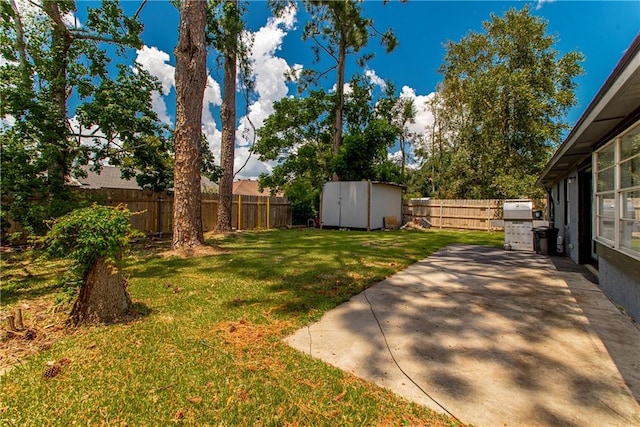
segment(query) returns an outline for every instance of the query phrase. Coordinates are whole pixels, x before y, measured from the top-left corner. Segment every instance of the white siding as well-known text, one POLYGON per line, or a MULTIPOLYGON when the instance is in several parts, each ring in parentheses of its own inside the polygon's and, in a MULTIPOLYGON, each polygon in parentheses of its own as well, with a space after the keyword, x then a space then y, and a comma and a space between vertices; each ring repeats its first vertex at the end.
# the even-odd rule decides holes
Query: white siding
POLYGON ((323 226, 360 229, 381 229, 384 225, 383 220, 384 216, 395 216, 398 221, 402 221, 402 191, 400 187, 394 185, 381 183, 373 183, 366 181, 349 181, 345 182, 329 182, 324 185, 322 195, 321 221, 323 226))
POLYGON ((321 219, 322 225, 332 227, 340 227, 340 182, 329 182, 324 185, 322 193, 321 219))
POLYGON ((341 195, 340 206, 341 212, 340 227, 349 228, 367 228, 368 192, 369 182, 364 181, 358 182, 341 182, 341 195))
POLYGON ((395 216, 398 221, 402 222, 402 192, 401 188, 393 185, 378 183, 373 183, 371 193, 371 206, 370 229, 379 229, 384 227, 383 218, 387 216, 395 216))

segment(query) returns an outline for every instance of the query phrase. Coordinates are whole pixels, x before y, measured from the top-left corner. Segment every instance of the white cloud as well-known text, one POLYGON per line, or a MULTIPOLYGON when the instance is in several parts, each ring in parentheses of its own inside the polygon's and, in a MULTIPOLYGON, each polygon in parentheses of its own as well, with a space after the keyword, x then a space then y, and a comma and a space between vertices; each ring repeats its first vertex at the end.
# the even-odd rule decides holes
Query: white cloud
MULTIPOLYGON (((28 20, 35 16, 41 16, 45 14, 43 9, 41 0, 17 0, 16 5, 23 20, 28 20)), ((62 16, 62 20, 67 27, 72 28, 81 28, 82 24, 74 14, 73 12, 68 12, 62 16)))
MULTIPOLYGON (((287 96, 288 92, 287 79, 285 74, 293 70, 298 75, 302 67, 299 63, 291 66, 282 58, 277 56, 276 52, 281 49, 283 40, 289 31, 295 27, 297 9, 289 6, 279 18, 272 17, 268 19, 267 24, 253 34, 253 44, 250 56, 253 70, 252 76, 255 80, 255 90, 258 97, 256 101, 249 106, 247 114, 239 120, 236 138, 237 144, 235 160, 235 168, 236 172, 246 161, 250 153, 249 148, 255 139, 254 126, 256 130, 262 127, 265 119, 273 113, 273 103, 287 96)), ((239 178, 255 178, 261 173, 269 173, 272 167, 261 162, 252 157, 238 175, 239 178)))
MULTIPOLYGON (((156 92, 152 93, 152 106, 153 110, 158 116, 160 121, 167 124, 172 125, 172 119, 168 112, 166 103, 164 97, 170 94, 171 90, 175 87, 175 67, 169 63, 170 59, 169 54, 155 47, 142 46, 142 49, 136 51, 137 54, 136 61, 144 69, 157 78, 161 84, 161 93, 156 92)), ((203 131, 210 146, 217 158, 219 158, 220 140, 220 132, 217 128, 215 120, 212 113, 211 106, 215 107, 221 105, 222 100, 220 88, 219 84, 210 76, 208 76, 203 99, 203 113, 202 117, 203 123, 203 131)))
MULTIPOLYGON (((345 83, 343 86, 343 92, 345 96, 351 95, 353 92, 350 83, 345 83)), ((335 93, 337 89, 337 84, 334 84, 330 90, 329 93, 335 93)))
POLYGON ((262 162, 255 156, 250 155, 249 147, 236 147, 234 166, 234 171, 240 171, 237 177, 239 179, 258 179, 261 174, 270 174, 273 170, 271 162, 262 162))
POLYGON ((402 161, 402 154, 401 150, 392 153, 390 152, 387 153, 387 159, 393 163, 397 165, 401 165, 402 161))
POLYGON ((541 9, 544 5, 545 4, 552 3, 556 1, 554 0, 538 0, 536 6, 536 10, 537 10, 541 9))
POLYGON ((7 114, 0 118, 0 130, 4 130, 4 129, 12 127, 15 123, 16 121, 15 117, 9 114, 7 114))
MULTIPOLYGON (((291 66, 282 58, 275 55, 281 47, 283 40, 289 31, 295 28, 297 8, 288 6, 280 17, 271 17, 263 27, 253 34, 254 40, 250 57, 253 67, 253 77, 255 81, 255 89, 258 99, 250 105, 246 116, 240 118, 236 136, 235 165, 236 172, 247 161, 246 165, 238 175, 238 178, 256 178, 262 173, 271 173, 272 164, 260 162, 255 156, 247 159, 250 155, 250 146, 254 139, 254 132, 250 122, 258 129, 262 126, 265 119, 273 113, 273 103, 287 96, 288 92, 286 73, 294 70, 297 75, 302 69, 302 65, 298 64, 291 66)), ((175 67, 169 63, 170 55, 154 47, 145 46, 137 52, 136 62, 161 81, 162 93, 152 95, 152 107, 162 121, 171 124, 171 119, 164 99, 175 86, 175 67)), ((218 163, 220 158, 221 132, 217 127, 211 109, 222 104, 220 85, 209 75, 204 95, 203 130, 209 145, 218 163)))
POLYGON ((214 155, 217 163, 219 163, 220 158, 221 138, 221 132, 217 129, 217 125, 212 112, 212 107, 216 107, 221 105, 222 101, 221 93, 219 84, 210 76, 208 76, 203 99, 202 126, 203 130, 210 149, 214 155))
POLYGON ((145 45, 140 50, 136 50, 137 56, 135 61, 143 67, 147 71, 158 79, 162 86, 162 94, 167 95, 175 84, 175 67, 169 64, 170 57, 169 54, 155 47, 149 47, 145 45))
MULTIPOLYGON (((89 128, 81 127, 80 122, 77 115, 75 115, 68 120, 68 124, 72 132, 77 135, 82 135, 79 137, 81 145, 90 146, 95 146, 97 142, 99 144, 105 142, 105 135, 96 124, 89 128)), ((78 136, 74 137, 78 139, 78 136)))
POLYGON ((432 92, 427 95, 417 95, 414 89, 407 86, 403 86, 400 96, 402 98, 414 100, 415 116, 414 123, 408 123, 407 127, 409 131, 418 135, 426 135, 433 127, 435 119, 431 110, 430 103, 433 99, 436 93, 432 92))
POLYGON ((171 90, 175 85, 175 67, 169 64, 170 56, 166 53, 155 47, 149 47, 145 45, 140 49, 136 51, 137 55, 135 61, 144 69, 160 81, 162 88, 161 93, 155 92, 152 93, 152 109, 157 114, 160 121, 166 124, 172 125, 172 119, 168 113, 166 104, 163 96, 168 95, 171 90))
POLYGON ((365 71, 365 75, 373 85, 377 85, 378 86, 382 89, 386 89, 387 85, 385 81, 380 77, 378 76, 374 70, 368 69, 366 70, 365 71))
POLYGON ((81 28, 82 26, 78 18, 71 12, 69 12, 62 17, 62 19, 66 26, 70 28, 81 28))

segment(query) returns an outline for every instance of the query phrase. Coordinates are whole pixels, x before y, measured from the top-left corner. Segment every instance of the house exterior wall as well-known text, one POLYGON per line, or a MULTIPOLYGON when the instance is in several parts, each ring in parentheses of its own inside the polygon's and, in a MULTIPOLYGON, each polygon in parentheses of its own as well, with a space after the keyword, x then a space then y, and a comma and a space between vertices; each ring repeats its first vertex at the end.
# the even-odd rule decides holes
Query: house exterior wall
POLYGON ((564 245, 566 253, 574 262, 579 263, 579 252, 580 248, 578 242, 579 242, 578 233, 579 212, 578 197, 579 199, 578 184, 578 173, 577 169, 573 169, 567 178, 567 188, 568 206, 569 208, 567 225, 565 225, 565 232, 568 237, 568 243, 564 245))
POLYGON ((549 189, 556 209, 554 224, 561 232, 566 241, 567 255, 577 262, 591 262, 594 244, 599 268, 599 281, 602 288, 612 299, 634 317, 640 320, 640 98, 634 95, 640 92, 640 33, 634 39, 600 89, 543 170, 538 182, 549 189), (562 191, 566 185, 568 202, 564 203, 562 191))
POLYGON ((562 237, 565 255, 570 257, 574 262, 579 263, 580 248, 578 244, 579 229, 578 226, 579 222, 584 220, 591 221, 591 218, 584 216, 579 210, 579 190, 578 173, 577 169, 573 169, 571 172, 555 183, 551 189, 551 198, 554 205, 555 213, 553 220, 553 226, 558 229, 558 236, 562 237))
POLYGON ((640 320, 640 280, 638 275, 632 276, 633 273, 626 272, 622 269, 617 267, 614 263, 608 261, 606 257, 602 256, 599 259, 599 280, 600 286, 611 299, 621 306, 636 320, 640 320))

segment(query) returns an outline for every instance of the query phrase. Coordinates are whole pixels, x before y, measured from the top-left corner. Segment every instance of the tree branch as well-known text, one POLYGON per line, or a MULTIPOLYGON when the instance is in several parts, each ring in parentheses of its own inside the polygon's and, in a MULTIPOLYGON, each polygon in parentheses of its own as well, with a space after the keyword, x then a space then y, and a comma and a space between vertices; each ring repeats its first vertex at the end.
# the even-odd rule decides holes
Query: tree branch
POLYGON ((318 41, 315 36, 312 36, 311 39, 323 50, 337 62, 338 60, 338 58, 325 46, 318 41))
POLYGON ((146 4, 147 4, 148 0, 143 0, 141 4, 134 15, 134 19, 137 19, 140 13, 146 4))
POLYGON ((70 33, 74 39, 81 40, 88 40, 104 42, 109 43, 125 43, 124 40, 111 38, 80 31, 77 32, 75 31, 70 32, 70 33))
POLYGON ((44 11, 43 5, 32 0, 28 0, 29 3, 33 6, 44 11))
POLYGON ((45 12, 60 29, 66 32, 68 37, 72 39, 73 37, 71 32, 64 22, 60 14, 60 11, 56 2, 54 1, 48 1, 43 4, 44 5, 43 9, 45 12))
POLYGON ((21 17, 15 0, 11 0, 11 6, 14 12, 14 16, 16 29, 17 41, 18 48, 20 55, 20 62, 22 69, 23 73, 23 77, 25 77, 27 72, 27 59, 26 46, 24 38, 24 32, 21 17))
POLYGON ((318 80, 320 79, 331 71, 337 68, 337 65, 335 65, 333 66, 321 73, 316 77, 316 80, 318 80))

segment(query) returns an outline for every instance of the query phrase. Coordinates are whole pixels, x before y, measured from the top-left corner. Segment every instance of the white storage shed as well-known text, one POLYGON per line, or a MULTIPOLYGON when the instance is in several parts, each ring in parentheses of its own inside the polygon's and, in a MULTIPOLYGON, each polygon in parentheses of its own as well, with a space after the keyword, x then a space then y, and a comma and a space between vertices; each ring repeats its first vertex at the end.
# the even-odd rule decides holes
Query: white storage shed
POLYGON ((320 221, 322 227, 330 227, 372 230, 385 228, 384 217, 395 217, 398 222, 402 222, 402 186, 391 183, 368 181, 343 181, 341 182, 329 182, 324 185, 321 197, 320 221))

